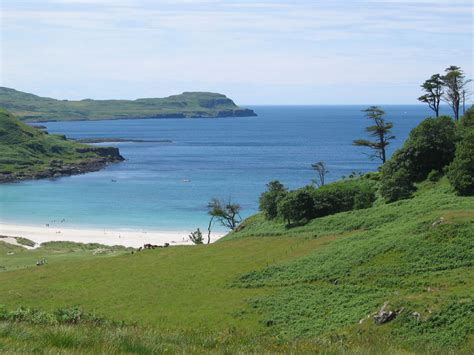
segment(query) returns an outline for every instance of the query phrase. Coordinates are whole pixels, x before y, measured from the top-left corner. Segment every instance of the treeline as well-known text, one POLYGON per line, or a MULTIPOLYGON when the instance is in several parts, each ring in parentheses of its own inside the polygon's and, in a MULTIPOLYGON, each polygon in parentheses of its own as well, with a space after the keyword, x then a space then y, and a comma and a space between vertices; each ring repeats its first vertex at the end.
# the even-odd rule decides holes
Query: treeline
POLYGON ((417 184, 425 180, 436 181, 446 176, 457 195, 466 196, 474 196, 474 106, 465 111, 464 105, 467 94, 467 85, 470 81, 466 80, 460 68, 452 66, 447 69, 445 76, 435 75, 421 86, 427 93, 418 100, 428 103, 437 116, 427 118, 411 131, 403 146, 399 149, 387 160, 385 154, 385 148, 393 137, 390 132, 393 124, 383 119, 384 112, 374 105, 364 111, 368 117, 374 121, 374 125, 367 128, 367 132, 377 138, 373 141, 363 140, 354 141, 354 145, 365 146, 374 150, 373 156, 383 161, 379 171, 358 176, 354 173, 348 178, 325 185, 324 180, 327 170, 323 162, 311 165, 318 175, 313 184, 291 191, 278 181, 273 181, 267 184, 267 190, 260 196, 259 205, 260 210, 268 220, 279 219, 291 225, 304 223, 312 219, 340 212, 371 207, 377 198, 381 198, 386 204, 408 198, 416 191, 417 184), (444 99, 453 109, 453 117, 439 115, 439 102, 444 99), (464 115, 459 117, 461 102, 464 115))

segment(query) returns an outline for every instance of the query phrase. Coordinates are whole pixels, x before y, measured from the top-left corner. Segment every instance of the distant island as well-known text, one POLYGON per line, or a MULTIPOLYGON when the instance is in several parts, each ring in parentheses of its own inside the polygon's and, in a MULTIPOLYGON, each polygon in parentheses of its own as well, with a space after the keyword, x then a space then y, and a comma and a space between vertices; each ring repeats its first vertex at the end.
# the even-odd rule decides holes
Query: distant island
POLYGON ((116 147, 96 147, 67 140, 63 135, 48 134, 40 129, 33 127, 21 122, 6 110, 0 109, 0 183, 32 179, 49 178, 79 174, 99 170, 108 164, 124 160, 116 147))
POLYGON ((0 87, 0 106, 8 110, 21 120, 31 122, 64 121, 84 120, 129 119, 186 118, 244 117, 257 116, 253 110, 239 107, 230 99, 223 94, 204 92, 185 92, 179 95, 175 95, 164 98, 144 98, 133 100, 98 100, 86 99, 77 101, 69 100, 59 100, 51 98, 42 97, 10 88, 0 87))

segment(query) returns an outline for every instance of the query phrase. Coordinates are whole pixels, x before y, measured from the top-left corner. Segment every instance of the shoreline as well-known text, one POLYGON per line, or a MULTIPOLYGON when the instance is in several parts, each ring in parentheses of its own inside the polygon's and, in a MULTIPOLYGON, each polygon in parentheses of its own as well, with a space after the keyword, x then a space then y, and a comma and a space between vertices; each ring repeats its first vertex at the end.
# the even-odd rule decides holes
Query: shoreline
MULTIPOLYGON (((47 226, 6 223, 0 221, 0 235, 10 237, 23 237, 31 240, 36 243, 35 248, 39 247, 41 243, 52 241, 67 241, 87 244, 88 243, 97 243, 111 246, 114 245, 119 245, 136 248, 141 247, 145 244, 163 245, 168 242, 170 246, 177 245, 194 245, 188 240, 189 231, 161 231, 141 229, 96 228, 78 227, 65 227, 55 224, 48 227, 47 226)), ((216 232, 211 234, 211 244, 222 237, 227 233, 221 232, 216 232)))

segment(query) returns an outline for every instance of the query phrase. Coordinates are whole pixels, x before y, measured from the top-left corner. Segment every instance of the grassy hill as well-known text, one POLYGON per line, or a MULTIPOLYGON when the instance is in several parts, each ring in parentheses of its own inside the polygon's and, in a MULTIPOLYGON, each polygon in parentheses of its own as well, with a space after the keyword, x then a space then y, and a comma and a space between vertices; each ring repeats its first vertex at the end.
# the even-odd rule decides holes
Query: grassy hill
POLYGON ((204 92, 188 92, 164 98, 146 98, 134 100, 95 100, 87 99, 78 101, 66 100, 58 100, 51 98, 46 98, 4 87, 0 87, 0 106, 14 113, 20 120, 41 122, 42 121, 91 120, 138 118, 157 118, 174 117, 178 118, 191 117, 222 117, 245 116, 256 116, 252 110, 238 107, 232 100, 221 94, 204 92))
POLYGON ((379 201, 371 208, 341 213, 316 219, 304 226, 287 228, 283 223, 265 220, 260 214, 246 220, 240 230, 212 245, 174 247, 104 258, 99 256, 77 257, 66 262, 52 259, 46 266, 24 269, 20 265, 31 265, 37 254, 28 259, 29 251, 8 256, 0 243, 0 265, 10 258, 23 258, 15 264, 18 269, 0 273, 0 299, 7 309, 0 313, 0 351, 57 351, 146 353, 153 352, 282 352, 308 353, 313 351, 371 353, 472 353, 474 349, 474 271, 474 197, 455 196, 446 180, 420 183, 414 198, 389 204, 379 201), (96 325, 52 316, 54 308, 75 306, 116 321, 125 321, 128 325, 96 325), (403 310, 393 321, 379 326, 368 316, 379 310, 386 301, 392 310, 403 310), (32 316, 27 311, 13 312, 19 306, 36 308, 46 312, 32 316))
POLYGON ((101 169, 106 163, 124 160, 116 148, 102 147, 95 147, 66 140, 64 136, 48 134, 21 122, 14 116, 6 110, 0 109, 0 182, 11 181, 33 178, 41 178, 75 174, 101 169))

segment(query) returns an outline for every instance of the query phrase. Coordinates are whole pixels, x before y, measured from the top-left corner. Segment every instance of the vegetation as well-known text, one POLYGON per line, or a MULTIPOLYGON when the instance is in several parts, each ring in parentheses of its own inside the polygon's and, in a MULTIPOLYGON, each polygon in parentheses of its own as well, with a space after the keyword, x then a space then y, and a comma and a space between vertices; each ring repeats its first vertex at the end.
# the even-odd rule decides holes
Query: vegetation
POLYGON ((374 152, 371 157, 380 159, 384 164, 386 160, 386 148, 389 144, 389 141, 394 139, 396 137, 390 134, 394 124, 390 122, 386 122, 384 118, 385 112, 376 106, 372 106, 362 111, 366 113, 366 117, 374 121, 374 125, 366 127, 366 132, 376 139, 375 141, 360 139, 353 141, 354 145, 359 146, 367 147, 373 150, 374 152))
POLYGON ((444 99, 453 110, 454 119, 457 121, 460 115, 460 106, 462 100, 464 107, 465 103, 465 100, 467 92, 467 86, 472 80, 466 80, 465 75, 463 71, 460 67, 454 66, 450 66, 445 70, 445 74, 442 78, 445 88, 444 99))
POLYGON ((199 244, 203 244, 203 237, 202 233, 199 228, 197 230, 193 232, 189 235, 189 239, 192 243, 197 245, 199 244))
POLYGON ((426 93, 417 99, 422 102, 427 103, 430 108, 435 112, 436 117, 439 117, 440 104, 444 93, 443 88, 444 83, 442 78, 440 74, 433 74, 431 78, 425 81, 421 86, 426 93))
POLYGON ((466 133, 462 141, 458 145, 456 151, 455 158, 449 166, 448 173, 448 177, 451 184, 459 195, 463 195, 470 196, 474 195, 474 129, 470 129, 470 131, 466 133))
POLYGON ((278 181, 274 180, 267 184, 267 191, 261 194, 259 201, 259 208, 264 214, 267 219, 275 219, 278 215, 278 204, 286 195, 288 191, 286 187, 278 181))
POLYGON ((50 177, 79 173, 100 168, 108 162, 119 161, 123 159, 116 148, 100 147, 95 147, 66 140, 64 136, 58 135, 51 135, 29 126, 16 119, 12 114, 0 108, 0 181, 13 181, 18 179, 50 177))
POLYGON ((286 194, 278 203, 277 207, 278 215, 282 220, 286 221, 289 227, 292 223, 300 223, 305 222, 313 218, 314 214, 314 202, 312 197, 308 189, 297 189, 299 190, 292 191, 286 194))
POLYGON ((233 202, 230 198, 226 201, 214 198, 209 201, 208 206, 208 213, 211 217, 211 220, 209 226, 211 226, 213 220, 215 219, 221 223, 221 225, 231 230, 235 229, 241 221, 240 210, 241 212, 241 206, 237 203, 233 202))
POLYGON ((435 113, 437 118, 439 115, 440 102, 445 101, 450 106, 453 111, 454 118, 457 122, 460 116, 460 106, 462 102, 462 113, 465 114, 465 108, 466 98, 471 94, 468 90, 468 85, 472 80, 466 78, 463 70, 459 67, 454 65, 445 69, 445 75, 437 74, 432 75, 430 79, 426 80, 421 86, 425 94, 419 97, 418 100, 427 104, 435 113))
POLYGON ((20 120, 37 122, 46 121, 121 119, 138 118, 191 117, 250 116, 256 116, 252 110, 240 108, 230 99, 221 94, 201 92, 189 92, 164 98, 149 98, 133 100, 95 100, 87 99, 78 101, 62 100, 41 97, 0 86, 0 106, 12 111, 20 120))
POLYGON ((324 162, 318 162, 311 165, 312 169, 316 172, 316 178, 311 181, 318 187, 320 187, 324 185, 326 176, 329 172, 324 162))
MULTIPOLYGON (((282 221, 265 219, 263 215, 256 215, 244 221, 238 231, 234 231, 222 241, 205 247, 174 247, 124 254, 112 257, 80 253, 68 259, 53 258, 54 252, 41 254, 48 259, 47 265, 0 273, 0 297, 8 312, 15 312, 20 306, 34 308, 50 314, 58 308, 79 308, 115 322, 116 325, 94 327, 86 323, 37 325, 29 321, 0 321, 0 346, 2 351, 101 352, 111 348, 115 352, 145 352, 156 351, 183 352, 288 352, 307 353, 317 351, 376 353, 437 352, 469 353, 473 351, 473 273, 474 197, 460 197, 453 193, 446 178, 436 182, 422 182, 412 199, 386 204, 379 200, 372 208, 344 212, 314 219, 305 225, 290 228, 282 221), (379 326, 366 317, 377 311, 386 300, 392 309, 405 308, 392 322, 379 326), (420 314, 420 321, 414 315, 415 311, 420 314)), ((12 257, 1 253, 0 264, 12 257)), ((22 254, 37 253, 37 250, 22 250, 22 254)))
POLYGON ((414 183, 422 181, 427 178, 428 174, 434 170, 441 172, 453 160, 456 148, 456 143, 458 139, 458 133, 455 125, 451 118, 446 116, 442 116, 437 118, 427 118, 419 125, 412 130, 408 138, 401 149, 397 150, 390 159, 381 167, 381 181, 380 192, 387 202, 392 202, 401 199, 409 197, 414 190, 414 183))

